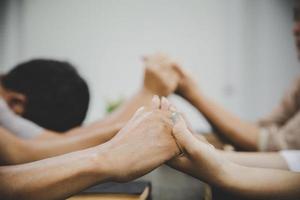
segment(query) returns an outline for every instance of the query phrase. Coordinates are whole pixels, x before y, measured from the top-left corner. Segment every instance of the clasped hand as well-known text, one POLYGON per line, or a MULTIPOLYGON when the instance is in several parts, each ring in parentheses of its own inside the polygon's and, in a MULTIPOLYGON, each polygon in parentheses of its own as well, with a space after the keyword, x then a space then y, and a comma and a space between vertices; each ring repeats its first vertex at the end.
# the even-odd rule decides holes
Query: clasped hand
POLYGON ((105 158, 106 168, 111 180, 120 182, 129 181, 144 175, 163 164, 169 161, 170 165, 176 167, 181 164, 181 159, 177 158, 186 150, 185 143, 185 137, 178 137, 180 131, 184 134, 191 134, 186 132, 187 128, 183 118, 177 112, 175 108, 170 104, 168 100, 164 97, 160 100, 158 96, 154 96, 152 100, 152 108, 139 108, 134 115, 126 125, 120 130, 118 134, 105 144, 107 151, 105 158))

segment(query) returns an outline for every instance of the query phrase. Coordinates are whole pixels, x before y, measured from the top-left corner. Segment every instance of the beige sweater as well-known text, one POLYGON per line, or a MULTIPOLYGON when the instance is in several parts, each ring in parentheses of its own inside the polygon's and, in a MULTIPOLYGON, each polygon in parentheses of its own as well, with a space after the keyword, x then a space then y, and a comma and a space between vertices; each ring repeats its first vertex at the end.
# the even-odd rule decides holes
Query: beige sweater
POLYGON ((261 151, 274 151, 288 149, 300 149, 300 78, 298 78, 293 84, 291 88, 287 92, 283 98, 280 104, 275 108, 271 114, 259 121, 258 124, 261 128, 259 140, 259 146, 261 151))

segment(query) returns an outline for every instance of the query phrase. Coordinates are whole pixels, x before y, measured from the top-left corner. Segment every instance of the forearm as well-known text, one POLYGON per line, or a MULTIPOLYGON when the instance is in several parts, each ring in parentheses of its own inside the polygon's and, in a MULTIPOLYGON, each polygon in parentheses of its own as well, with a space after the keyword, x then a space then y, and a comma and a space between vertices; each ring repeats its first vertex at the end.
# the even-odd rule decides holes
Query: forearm
POLYGON ((282 156, 278 153, 273 152, 268 153, 244 152, 233 152, 219 151, 222 157, 223 157, 237 164, 250 167, 269 168, 287 170, 289 169, 286 162, 282 156))
POLYGON ((32 157, 31 152, 29 148, 27 148, 26 141, 19 138, 13 135, 9 132, 6 130, 2 128, 0 128, 0 166, 3 165, 8 165, 12 164, 23 163, 25 162, 32 157))
POLYGON ((289 199, 298 199, 300 196, 300 173, 296 173, 287 171, 271 169, 255 168, 246 167, 230 162, 226 159, 222 160, 214 155, 208 153, 208 157, 203 159, 206 155, 202 155, 198 152, 201 157, 197 158, 197 156, 191 159, 182 159, 170 162, 170 166, 176 169, 208 183, 213 186, 216 186, 224 190, 244 199, 278 199, 282 200, 289 199), (208 160, 213 160, 214 165, 210 165, 211 162, 208 160), (209 156, 214 156, 210 158, 208 158, 209 156), (202 163, 207 162, 209 163, 202 163))
POLYGON ((25 164, 13 166, 0 167, 0 196, 6 199, 64 199, 96 183, 102 182, 108 178, 104 167, 105 159, 103 159, 103 164, 97 161, 100 159, 99 155, 101 155, 101 149, 87 149, 89 150, 79 151, 61 156, 25 164))
POLYGON ((62 135, 60 135, 54 139, 48 140, 23 140, 16 137, 9 132, 1 128, 0 135, 0 152, 1 158, 0 163, 8 165, 19 164, 38 160, 59 155, 95 146, 104 143, 110 139, 121 129, 123 125, 119 124, 115 124, 110 126, 105 129, 90 131, 90 132, 66 137, 62 135))
POLYGON ((50 140, 36 141, 24 141, 26 148, 31 156, 24 158, 24 160, 19 163, 24 163, 24 161, 31 161, 38 160, 59 155, 75 151, 92 147, 106 142, 112 138, 123 126, 123 124, 116 124, 109 127, 103 128, 99 130, 91 130, 85 133, 69 136, 63 136, 60 138, 50 140))
POLYGON ((188 99, 204 116, 212 125, 215 128, 222 134, 223 134, 234 143, 239 146, 248 150, 257 150, 257 143, 259 131, 257 127, 253 124, 248 123, 241 120, 237 117, 223 108, 221 106, 209 99, 199 91, 195 91, 189 95, 188 99))
POLYGON ((85 127, 87 129, 92 129, 101 127, 117 123, 125 123, 131 118, 133 114, 139 107, 143 106, 147 106, 151 105, 151 100, 154 94, 149 90, 144 87, 140 88, 137 93, 124 103, 115 111, 103 119, 99 121, 93 123, 85 127))
POLYGON ((196 139, 186 126, 185 122, 181 119, 174 125, 173 134, 178 144, 184 149, 185 156, 173 159, 169 164, 173 167, 189 174, 214 186, 216 186, 243 198, 256 199, 299 199, 300 195, 300 173, 297 173, 281 170, 245 167, 234 163, 228 160, 213 147, 206 143, 196 139))
POLYGON ((242 197, 252 199, 278 199, 282 200, 289 199, 298 199, 300 196, 300 173, 291 172, 280 170, 270 169, 254 168, 246 167, 231 163, 223 166, 224 172, 223 177, 217 186, 218 186, 230 192, 242 197))

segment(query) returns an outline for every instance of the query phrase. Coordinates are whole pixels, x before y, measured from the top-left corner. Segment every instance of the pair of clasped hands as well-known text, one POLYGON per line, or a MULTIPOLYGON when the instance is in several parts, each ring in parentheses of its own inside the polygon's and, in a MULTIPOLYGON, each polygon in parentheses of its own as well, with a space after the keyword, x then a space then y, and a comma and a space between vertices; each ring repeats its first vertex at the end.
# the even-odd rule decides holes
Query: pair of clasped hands
POLYGON ((100 147, 102 150, 102 158, 99 162, 105 163, 105 170, 109 176, 109 180, 120 182, 129 181, 144 175, 163 164, 166 163, 171 167, 192 175, 203 180, 209 179, 211 175, 210 172, 214 172, 213 168, 217 168, 219 164, 217 159, 211 159, 217 157, 217 154, 211 145, 194 136, 192 132, 188 128, 187 124, 182 116, 170 102, 164 97, 160 98, 157 96, 152 97, 152 106, 149 108, 143 107, 139 108, 125 126, 108 142, 100 147), (106 154, 103 154, 103 147, 105 150, 106 154))

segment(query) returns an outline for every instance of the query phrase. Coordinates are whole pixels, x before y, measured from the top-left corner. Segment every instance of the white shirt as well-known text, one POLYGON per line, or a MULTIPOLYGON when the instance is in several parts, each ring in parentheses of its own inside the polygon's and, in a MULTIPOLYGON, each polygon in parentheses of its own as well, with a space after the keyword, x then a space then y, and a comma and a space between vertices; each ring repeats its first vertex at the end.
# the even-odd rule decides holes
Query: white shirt
POLYGON ((280 155, 284 158, 288 165, 290 171, 300 172, 300 150, 282 150, 284 151, 280 151, 280 155))
POLYGON ((12 111, 10 109, 2 98, 0 98, 0 126, 6 129, 16 136, 26 139, 29 139, 37 136, 43 132, 44 130, 43 128, 37 125, 32 122, 17 115, 12 111))

